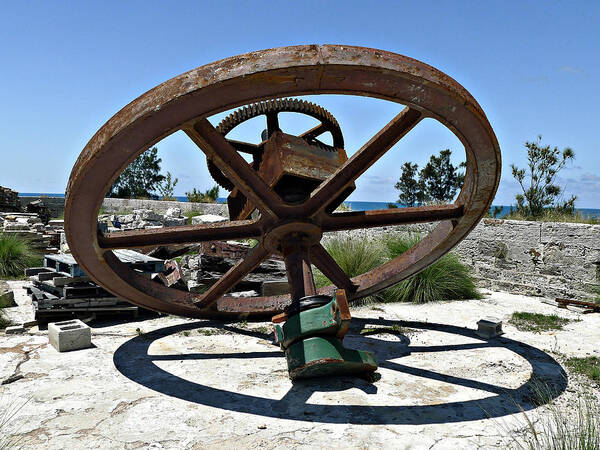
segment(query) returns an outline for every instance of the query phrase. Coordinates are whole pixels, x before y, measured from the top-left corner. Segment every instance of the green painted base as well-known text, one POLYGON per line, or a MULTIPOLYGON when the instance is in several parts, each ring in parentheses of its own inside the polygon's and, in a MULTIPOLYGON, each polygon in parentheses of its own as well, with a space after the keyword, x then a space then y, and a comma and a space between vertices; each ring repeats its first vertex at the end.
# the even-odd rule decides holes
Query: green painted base
POLYGON ((377 365, 373 353, 345 348, 338 338, 326 336, 328 337, 313 337, 298 341, 287 348, 285 352, 288 365, 289 375, 291 379, 338 375, 367 375, 377 370, 377 365))

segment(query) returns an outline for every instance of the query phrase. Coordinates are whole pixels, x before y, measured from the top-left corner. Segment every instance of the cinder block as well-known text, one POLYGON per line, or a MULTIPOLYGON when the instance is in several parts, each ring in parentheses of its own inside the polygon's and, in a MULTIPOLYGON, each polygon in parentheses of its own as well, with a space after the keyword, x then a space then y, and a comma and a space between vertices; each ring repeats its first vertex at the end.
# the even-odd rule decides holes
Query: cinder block
POLYGON ((502 327, 502 321, 495 318, 488 317, 482 319, 477 322, 478 328, 476 332, 479 336, 485 339, 490 339, 504 334, 502 327))
POLYGON ((57 351, 62 352, 88 348, 91 347, 91 328, 78 319, 53 323, 48 324, 48 332, 49 342, 57 351))

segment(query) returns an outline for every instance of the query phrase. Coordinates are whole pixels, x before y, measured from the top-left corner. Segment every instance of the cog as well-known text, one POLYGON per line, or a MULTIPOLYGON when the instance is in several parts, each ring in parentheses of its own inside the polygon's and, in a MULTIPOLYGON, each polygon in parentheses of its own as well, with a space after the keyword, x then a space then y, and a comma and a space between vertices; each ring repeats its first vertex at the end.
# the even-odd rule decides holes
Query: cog
MULTIPOLYGON (((281 112, 292 112, 307 115, 321 121, 317 129, 310 130, 299 137, 303 138, 307 143, 329 151, 344 147, 343 136, 339 124, 332 114, 320 106, 304 100, 288 98, 263 101, 248 105, 233 112, 223 119, 216 128, 224 137, 240 124, 255 117, 266 115, 277 114, 281 112), (333 139, 333 146, 327 145, 316 138, 326 132, 330 132, 333 139)), ((235 186, 210 159, 207 159, 208 170, 213 179, 226 190, 231 191, 235 186)), ((253 156, 253 168, 257 171, 262 157, 262 147, 253 156)), ((273 130, 268 130, 270 135, 273 130)))

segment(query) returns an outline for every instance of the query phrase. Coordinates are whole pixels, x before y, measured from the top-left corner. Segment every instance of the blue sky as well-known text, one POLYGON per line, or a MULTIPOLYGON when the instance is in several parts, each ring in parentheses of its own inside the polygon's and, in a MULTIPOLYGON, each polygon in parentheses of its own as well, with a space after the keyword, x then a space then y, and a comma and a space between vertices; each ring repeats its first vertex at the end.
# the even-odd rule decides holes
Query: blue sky
MULTIPOLYGON (((0 184, 22 192, 64 192, 73 163, 88 140, 119 109, 150 88, 185 71, 222 58, 254 50, 296 44, 324 43, 358 45, 383 49, 417 58, 449 74, 468 89, 483 107, 497 135, 503 154, 503 176, 495 204, 510 204, 519 190, 510 173, 509 164, 525 165, 524 142, 542 135, 544 143, 574 149, 577 158, 558 180, 568 194, 578 195, 578 207, 600 207, 600 146, 598 105, 600 101, 600 2, 529 2, 525 1, 421 2, 314 1, 250 2, 230 1, 208 2, 109 1, 99 2, 5 2, 0 7, 0 51, 3 63, 0 72, 0 184)), ((424 163, 430 155, 449 146, 459 161, 463 149, 449 132, 434 122, 422 123, 360 179, 351 200, 392 201, 398 197, 393 185, 405 160, 424 163)), ((336 115, 345 134, 347 151, 351 154, 398 111, 398 105, 367 98, 312 97, 336 115)), ((158 144, 164 167, 180 179, 176 195, 194 187, 205 189, 214 184, 207 174, 203 155, 179 133, 158 144)), ((237 134, 253 140, 260 124, 250 124, 237 134)), ((290 132, 307 124, 289 120, 290 132)))

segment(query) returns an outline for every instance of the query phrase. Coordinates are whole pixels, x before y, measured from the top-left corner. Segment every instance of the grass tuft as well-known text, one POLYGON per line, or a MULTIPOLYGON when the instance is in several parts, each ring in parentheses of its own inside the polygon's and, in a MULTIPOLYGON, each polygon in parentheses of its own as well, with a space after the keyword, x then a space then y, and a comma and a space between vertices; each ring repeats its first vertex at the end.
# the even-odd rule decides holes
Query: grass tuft
MULTIPOLYGON (((448 254, 418 274, 387 289, 364 299, 357 304, 383 303, 400 301, 422 303, 434 301, 481 298, 481 294, 477 290, 468 268, 460 262, 458 255, 448 254)), ((324 244, 328 252, 349 277, 354 277, 369 271, 409 250, 420 241, 418 237, 388 236, 378 240, 339 238, 331 239, 324 244)), ((323 274, 315 269, 315 281, 318 288, 331 283, 323 274)))
POLYGON ((24 274, 24 269, 33 266, 39 258, 31 249, 28 242, 14 235, 6 233, 0 233, 0 278, 21 278, 24 274))
POLYGON ((596 382, 600 383, 600 357, 593 356, 591 357, 573 357, 566 360, 566 364, 569 369, 576 373, 581 374, 596 382))
MULTIPOLYGON (((390 289, 394 301, 425 303, 435 301, 476 299, 483 298, 477 289, 468 267, 464 265, 456 254, 450 253, 445 255, 419 273, 397 284, 390 289)), ((385 242, 392 259, 407 251, 419 242, 419 237, 400 238, 386 238, 385 242)))
POLYGON ((562 329, 564 325, 565 325, 572 321, 554 314, 550 315, 546 315, 538 313, 524 312, 514 312, 509 322, 521 331, 530 331, 540 333, 538 332, 553 330, 558 330, 562 329))
MULTIPOLYGON (((381 241, 375 241, 364 239, 353 239, 342 237, 335 237, 324 244, 328 252, 346 274, 351 278, 355 277, 371 270, 384 263, 387 259, 387 252, 381 241)), ((317 288, 325 286, 331 283, 329 279, 318 270, 314 270, 314 277, 317 288)), ((364 299, 358 304, 366 304, 385 301, 385 295, 381 292, 364 299)))
POLYGON ((534 417, 529 417, 524 413, 526 424, 522 437, 515 433, 511 433, 511 439, 517 448, 537 450, 600 450, 600 405, 593 393, 585 393, 577 399, 575 404, 568 408, 559 405, 553 400, 548 401, 546 406, 540 407, 534 417))

